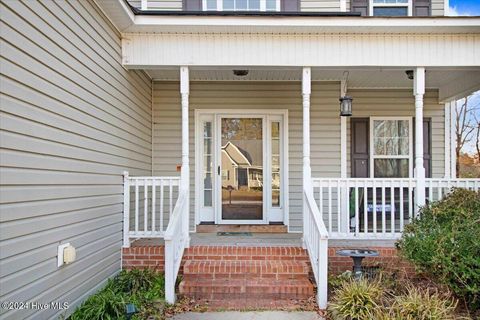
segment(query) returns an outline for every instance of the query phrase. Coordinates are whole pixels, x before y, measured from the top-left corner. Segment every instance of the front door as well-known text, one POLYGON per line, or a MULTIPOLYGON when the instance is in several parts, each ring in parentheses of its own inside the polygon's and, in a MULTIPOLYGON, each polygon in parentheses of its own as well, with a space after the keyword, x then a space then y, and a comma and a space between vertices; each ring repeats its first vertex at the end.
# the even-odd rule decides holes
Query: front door
POLYGON ((226 113, 198 110, 196 114, 196 211, 197 223, 207 222, 221 224, 263 224, 286 221, 287 211, 287 201, 285 196, 287 187, 286 160, 284 156, 287 152, 286 147, 286 112, 278 112, 262 113, 257 110, 241 114, 233 112, 226 113))

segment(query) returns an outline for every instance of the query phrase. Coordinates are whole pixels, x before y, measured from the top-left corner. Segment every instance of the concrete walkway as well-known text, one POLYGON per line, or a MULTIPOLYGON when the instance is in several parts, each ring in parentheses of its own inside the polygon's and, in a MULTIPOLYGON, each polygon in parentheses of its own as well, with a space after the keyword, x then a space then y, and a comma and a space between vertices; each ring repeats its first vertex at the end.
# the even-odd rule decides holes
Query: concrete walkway
POLYGON ((246 312, 231 311, 227 312, 210 312, 200 313, 190 312, 176 315, 170 319, 177 320, 320 320, 324 319, 315 312, 299 312, 277 311, 264 311, 246 312))

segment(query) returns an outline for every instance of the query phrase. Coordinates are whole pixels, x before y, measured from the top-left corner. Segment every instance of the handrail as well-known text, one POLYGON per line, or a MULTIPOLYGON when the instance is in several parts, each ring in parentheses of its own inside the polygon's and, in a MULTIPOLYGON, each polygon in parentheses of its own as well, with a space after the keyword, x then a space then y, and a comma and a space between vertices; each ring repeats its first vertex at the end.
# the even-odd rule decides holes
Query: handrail
POLYGON ((325 224, 321 218, 321 215, 313 196, 313 192, 312 191, 308 192, 307 190, 304 190, 304 193, 307 201, 306 201, 309 208, 312 212, 313 219, 318 230, 321 236, 321 239, 328 239, 328 232, 326 228, 325 224))
POLYGON ((317 303, 321 309, 326 309, 327 305, 328 285, 328 233, 314 199, 313 194, 313 189, 310 184, 306 184, 303 191, 304 197, 304 244, 308 252, 314 276, 317 286, 317 303))
POLYGON ((169 240, 173 240, 175 233, 176 224, 181 223, 181 219, 182 218, 181 214, 182 212, 181 210, 183 206, 186 202, 188 195, 188 190, 181 190, 179 196, 173 211, 171 219, 169 224, 164 234, 164 238, 166 241, 169 240))
POLYGON ((188 244, 188 226, 183 225, 188 222, 184 215, 188 215, 188 206, 189 188, 182 188, 166 231, 164 235, 165 245, 165 296, 167 302, 173 304, 175 301, 175 285, 177 276, 179 271, 184 250, 188 244))

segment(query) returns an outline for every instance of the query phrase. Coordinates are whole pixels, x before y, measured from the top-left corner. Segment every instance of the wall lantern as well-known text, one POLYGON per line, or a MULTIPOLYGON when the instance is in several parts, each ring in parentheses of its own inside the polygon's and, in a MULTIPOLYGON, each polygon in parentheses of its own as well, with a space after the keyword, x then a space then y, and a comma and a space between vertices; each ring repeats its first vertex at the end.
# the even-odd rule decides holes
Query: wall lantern
POLYGON ((346 93, 347 91, 347 83, 349 72, 345 71, 343 75, 343 86, 342 95, 339 100, 340 102, 340 116, 352 116, 352 103, 353 99, 350 95, 349 97, 346 93))
POLYGON ((352 101, 353 101, 352 97, 345 95, 339 99, 340 103, 340 115, 343 116, 352 116, 352 101))

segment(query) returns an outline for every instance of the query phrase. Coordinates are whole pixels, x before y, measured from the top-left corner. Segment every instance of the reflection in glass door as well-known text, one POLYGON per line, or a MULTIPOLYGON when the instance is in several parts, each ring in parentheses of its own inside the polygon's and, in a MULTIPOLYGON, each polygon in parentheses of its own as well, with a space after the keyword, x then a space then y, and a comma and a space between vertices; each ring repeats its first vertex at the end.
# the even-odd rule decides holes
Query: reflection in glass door
POLYGON ((221 186, 222 220, 263 220, 263 190, 264 186, 263 177, 263 118, 221 118, 221 157, 220 161, 221 179, 221 186))

